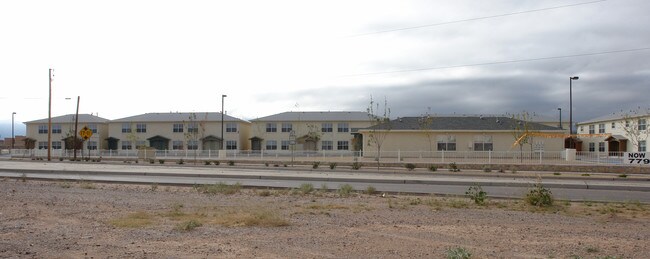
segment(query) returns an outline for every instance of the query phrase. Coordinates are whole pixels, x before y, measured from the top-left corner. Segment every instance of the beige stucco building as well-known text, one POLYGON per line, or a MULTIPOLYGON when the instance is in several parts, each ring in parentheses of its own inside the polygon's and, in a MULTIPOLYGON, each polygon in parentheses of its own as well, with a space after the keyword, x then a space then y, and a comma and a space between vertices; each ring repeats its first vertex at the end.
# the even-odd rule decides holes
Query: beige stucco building
POLYGON ((250 140, 252 150, 285 151, 291 150, 292 139, 295 143, 295 150, 308 151, 351 151, 361 149, 355 145, 353 133, 361 128, 365 128, 371 125, 370 118, 367 112, 340 111, 332 112, 327 112, 286 112, 268 116, 252 120, 252 137, 250 140))
POLYGON ((613 154, 619 152, 647 152, 647 143, 650 133, 648 126, 648 122, 650 122, 650 110, 634 111, 627 113, 615 113, 608 115, 577 123, 577 134, 606 134, 592 137, 580 137, 582 144, 580 150, 590 152, 609 152, 613 154))
MULTIPOLYGON (((436 117, 430 117, 428 121, 421 117, 408 117, 400 118, 364 129, 359 130, 363 140, 364 157, 373 157, 377 155, 377 149, 380 145, 382 157, 417 155, 420 156, 424 154, 435 155, 435 152, 490 151, 520 151, 520 147, 514 144, 516 139, 514 132, 517 124, 521 125, 525 122, 505 117, 459 116, 440 116, 436 117)), ((522 147, 523 151, 562 151, 564 147, 564 138, 549 138, 531 137, 522 147)), ((528 121, 527 126, 531 132, 550 133, 565 133, 562 129, 528 121)))
POLYGON ((194 113, 149 113, 113 120, 109 122, 108 130, 109 132, 107 149, 114 150, 131 150, 143 146, 153 147, 158 150, 244 150, 249 149, 248 142, 250 135, 250 122, 223 114, 223 126, 222 124, 222 113, 200 112, 194 113))
MULTIPOLYGON (((109 135, 108 126, 109 120, 104 118, 88 114, 79 114, 78 127, 77 132, 84 127, 88 127, 93 133, 91 137, 83 143, 83 148, 88 150, 98 150, 107 149, 108 144, 106 140, 109 135)), ((70 114, 51 118, 52 122, 51 132, 52 150, 56 150, 73 149, 73 143, 75 124, 75 114, 70 114)), ((31 142, 26 144, 27 149, 48 149, 48 118, 26 122, 25 121, 27 137, 26 142, 31 142)))

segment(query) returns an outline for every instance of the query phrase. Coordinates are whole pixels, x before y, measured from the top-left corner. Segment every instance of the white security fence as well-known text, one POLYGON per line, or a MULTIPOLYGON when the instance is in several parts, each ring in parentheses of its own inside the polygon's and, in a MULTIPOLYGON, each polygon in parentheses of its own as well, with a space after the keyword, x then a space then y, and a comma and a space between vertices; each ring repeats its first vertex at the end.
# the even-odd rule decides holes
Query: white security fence
MULTIPOLYGON (((567 160, 567 151, 540 152, 520 151, 382 151, 379 160, 383 162, 436 163, 502 164, 619 164, 626 165, 622 152, 577 152, 574 160, 571 154, 567 160)), ((373 162, 377 160, 376 152, 364 154, 360 151, 313 151, 267 150, 225 150, 221 151, 215 150, 156 150, 148 149, 147 151, 141 150, 90 150, 78 151, 76 156, 80 159, 87 157, 93 158, 130 159, 165 159, 176 160, 181 159, 190 160, 194 159, 203 160, 248 160, 271 161, 317 161, 350 162, 354 161, 373 162)), ((43 158, 47 156, 47 149, 35 149, 23 150, 15 149, 11 151, 11 156, 17 158, 43 158)), ((68 160, 73 157, 73 150, 51 150, 52 159, 68 160)))

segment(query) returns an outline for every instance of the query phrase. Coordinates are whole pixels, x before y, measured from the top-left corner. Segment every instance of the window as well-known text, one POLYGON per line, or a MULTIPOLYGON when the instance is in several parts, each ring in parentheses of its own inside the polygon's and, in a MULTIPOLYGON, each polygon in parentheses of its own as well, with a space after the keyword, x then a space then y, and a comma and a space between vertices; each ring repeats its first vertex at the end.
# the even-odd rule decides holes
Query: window
POLYGON ((189 124, 188 122, 187 128, 187 132, 190 133, 198 133, 199 131, 198 127, 198 123, 196 122, 190 122, 189 124))
POLYGON ((187 149, 190 150, 198 150, 198 141, 196 140, 190 140, 188 141, 187 142, 187 149))
POLYGON ((456 151, 456 140, 455 136, 448 135, 442 135, 437 137, 437 150, 440 151, 456 151))
POLYGON ((594 152, 595 150, 595 143, 589 143, 589 152, 594 152))
POLYGON ((322 150, 333 150, 333 141, 323 141, 321 142, 322 150))
MULTIPOLYGON (((183 150, 183 143, 184 145, 183 141, 181 141, 175 140, 177 141, 172 141, 172 149, 175 150, 183 150)), ((182 130, 182 127, 181 128, 182 130)))
POLYGON ((136 132, 141 133, 146 133, 147 129, 146 124, 140 123, 138 124, 136 124, 136 132))
POLYGON ((39 125, 38 129, 38 133, 41 134, 47 134, 48 132, 48 126, 46 125, 39 125))
POLYGON ((595 134, 595 125, 589 125, 589 134, 595 134))
POLYGON ((131 124, 129 123, 123 123, 122 126, 122 133, 131 133, 132 129, 131 131, 131 124))
POLYGON ((647 151, 646 144, 646 140, 642 140, 644 141, 639 141, 638 153, 639 152, 645 152, 647 151))
POLYGON ((584 132, 584 127, 582 126, 580 126, 580 132, 584 132))
POLYGON ((598 148, 599 152, 605 152, 605 142, 599 142, 598 148))
POLYGON ((62 142, 60 141, 52 141, 52 149, 62 149, 62 142))
POLYGON ((48 142, 46 141, 40 141, 42 142, 38 142, 38 149, 48 149, 48 142))
POLYGON ((492 136, 478 135, 474 137, 474 151, 492 151, 493 149, 492 136))
POLYGON ((274 123, 267 123, 266 126, 266 132, 277 132, 277 125, 274 123))
POLYGON ((338 123, 337 128, 337 132, 349 132, 349 124, 347 123, 338 123))
POLYGON ((121 144, 121 149, 124 150, 130 150, 132 149, 132 145, 131 141, 122 141, 121 144))
POLYGON ((237 131, 237 123, 227 123, 226 126, 226 132, 231 132, 236 133, 237 131))
POLYGON ((599 128, 598 132, 601 133, 605 133, 605 124, 599 124, 599 128))
POLYGON ((97 150, 97 141, 88 141, 87 148, 89 150, 97 150))
POLYGON ((282 123, 282 132, 291 132, 292 130, 292 123, 282 123))
POLYGON ((284 140, 282 141, 281 142, 281 150, 290 150, 290 141, 284 140))
POLYGON ((349 142, 347 141, 338 141, 337 144, 337 150, 349 150, 349 142))
POLYGON ((629 121, 626 120, 625 123, 625 127, 629 127, 629 121))
POLYGON ((333 132, 333 127, 332 123, 322 123, 321 133, 322 132, 333 132))
POLYGON ((646 130, 647 128, 646 123, 646 119, 639 119, 638 122, 638 130, 646 130))
POLYGON ((613 121, 611 124, 611 129, 615 129, 615 124, 613 121))
POLYGON ((266 141, 266 150, 277 150, 277 141, 273 140, 270 140, 266 141))
POLYGON ((173 124, 173 132, 176 133, 182 133, 184 130, 184 125, 181 123, 177 123, 173 124))
POLYGON ((232 140, 228 140, 227 142, 226 140, 226 150, 237 150, 237 141, 232 140))
POLYGON ((92 132, 94 134, 98 132, 97 129, 97 124, 88 124, 87 126, 92 132))
POLYGON ((56 125, 52 125, 52 133, 55 134, 60 133, 62 132, 61 127, 61 125, 59 124, 54 124, 56 125))

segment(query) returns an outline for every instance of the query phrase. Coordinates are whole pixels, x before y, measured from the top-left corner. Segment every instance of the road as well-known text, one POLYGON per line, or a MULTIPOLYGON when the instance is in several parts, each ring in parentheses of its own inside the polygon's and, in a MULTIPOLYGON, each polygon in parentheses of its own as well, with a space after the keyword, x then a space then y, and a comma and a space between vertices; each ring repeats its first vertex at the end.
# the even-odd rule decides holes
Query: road
MULTIPOLYGON (((286 168, 253 168, 220 166, 216 167, 156 165, 94 164, 88 163, 27 162, 1 161, 0 166, 0 177, 58 180, 79 180, 105 182, 116 182, 150 184, 154 183, 180 185, 211 184, 222 182, 230 184, 238 183, 249 187, 295 188, 305 183, 312 183, 316 189, 324 185, 331 189, 336 189, 343 184, 349 184, 356 190, 364 190, 370 185, 380 192, 455 195, 464 195, 468 187, 474 183, 480 183, 489 196, 505 198, 521 198, 537 180, 531 177, 493 175, 474 175, 470 173, 449 175, 442 172, 434 174, 394 172, 328 170, 310 170, 306 167, 296 169, 286 168)), ((636 180, 576 179, 569 177, 562 179, 548 177, 541 181, 550 190, 557 199, 577 201, 595 201, 618 202, 637 201, 650 204, 650 182, 645 179, 636 180)))

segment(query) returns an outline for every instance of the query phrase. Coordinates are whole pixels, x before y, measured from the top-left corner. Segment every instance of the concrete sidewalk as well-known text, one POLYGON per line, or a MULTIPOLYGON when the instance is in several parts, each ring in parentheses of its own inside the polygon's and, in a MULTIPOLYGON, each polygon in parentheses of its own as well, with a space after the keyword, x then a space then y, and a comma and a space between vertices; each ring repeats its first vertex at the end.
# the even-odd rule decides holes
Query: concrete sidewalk
POLYGON ((30 173, 93 175, 130 175, 196 177, 253 179, 270 180, 313 181, 324 181, 335 182, 339 181, 377 183, 448 185, 463 185, 467 186, 477 183, 484 186, 529 187, 538 182, 537 175, 542 175, 541 183, 550 188, 586 189, 637 191, 650 192, 650 180, 647 175, 633 176, 629 178, 620 178, 614 175, 595 174, 594 177, 582 177, 574 172, 571 176, 556 176, 548 172, 520 172, 516 174, 504 173, 485 173, 473 171, 453 172, 447 172, 443 170, 436 172, 419 172, 407 171, 402 168, 391 168, 378 171, 369 167, 362 170, 330 169, 329 168, 315 169, 306 166, 294 167, 265 167, 245 165, 230 166, 226 165, 179 165, 102 163, 25 161, 0 160, 0 172, 24 173, 28 178, 30 173))

